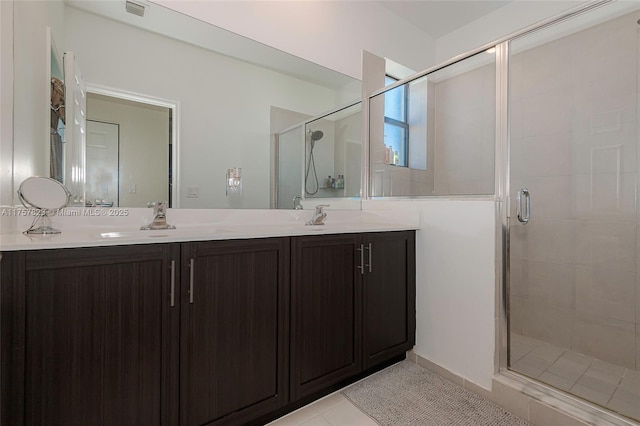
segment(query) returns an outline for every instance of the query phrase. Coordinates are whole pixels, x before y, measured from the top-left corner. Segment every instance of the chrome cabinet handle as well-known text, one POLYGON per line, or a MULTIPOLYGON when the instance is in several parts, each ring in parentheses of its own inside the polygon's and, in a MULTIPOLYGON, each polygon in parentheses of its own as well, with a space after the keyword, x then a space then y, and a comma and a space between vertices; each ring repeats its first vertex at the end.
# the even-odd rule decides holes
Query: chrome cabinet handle
POLYGON ((362 276, 364 273, 364 245, 360 243, 360 247, 356 249, 360 252, 360 265, 357 266, 358 269, 360 269, 360 272, 362 276))
POLYGON ((170 306, 173 307, 175 306, 175 260, 171 260, 171 265, 170 267, 171 271, 170 292, 170 306))
POLYGON ((371 241, 365 249, 368 250, 368 264, 364 265, 367 266, 368 266, 368 271, 371 272, 372 272, 372 244, 371 241))
POLYGON ((189 293, 189 304, 193 304, 194 274, 194 259, 192 258, 189 265, 190 269, 190 274, 189 293))
POLYGON ((526 187, 517 192, 517 217, 520 222, 524 224, 528 223, 530 219, 530 192, 526 187), (525 206, 523 215, 522 211, 522 205, 523 199, 525 206))

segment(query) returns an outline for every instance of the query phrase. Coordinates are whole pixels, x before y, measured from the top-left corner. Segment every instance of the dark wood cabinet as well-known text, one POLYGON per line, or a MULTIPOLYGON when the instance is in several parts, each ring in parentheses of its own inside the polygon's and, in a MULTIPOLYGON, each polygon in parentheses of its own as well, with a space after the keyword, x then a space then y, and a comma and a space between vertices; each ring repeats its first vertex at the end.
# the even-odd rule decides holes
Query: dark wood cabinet
POLYGON ((3 356, 7 351, 10 357, 2 359, 2 425, 175 425, 177 421, 177 353, 170 344, 177 339, 178 311, 170 306, 172 249, 169 244, 139 246, 46 250, 10 253, 4 253, 2 261, 2 286, 3 356), (4 321, 8 321, 13 326, 6 328, 4 321))
POLYGON ((361 305, 361 285, 356 268, 357 249, 359 245, 359 234, 345 234, 341 235, 292 237, 291 340, 291 400, 297 400, 343 380, 358 373, 361 369, 361 329, 360 325, 361 305))
POLYGON ((398 232, 370 233, 363 235, 363 251, 365 267, 363 271, 363 368, 367 369, 405 352, 413 347, 415 342, 415 232, 398 232))
POLYGON ((291 366, 291 388, 292 400, 301 398, 328 387, 400 355, 412 348, 415 342, 415 232, 393 232, 292 237, 291 366))
POLYGON ((283 406, 288 400, 288 365, 289 247, 287 238, 205 242, 183 244, 181 350, 181 425, 242 424, 283 406))
POLYGON ((5 252, 0 256, 0 424, 13 426, 38 425, 92 426, 131 425, 185 426, 198 425, 240 425, 266 421, 401 357, 415 342, 415 239, 413 231, 359 234, 345 234, 180 243, 5 252))

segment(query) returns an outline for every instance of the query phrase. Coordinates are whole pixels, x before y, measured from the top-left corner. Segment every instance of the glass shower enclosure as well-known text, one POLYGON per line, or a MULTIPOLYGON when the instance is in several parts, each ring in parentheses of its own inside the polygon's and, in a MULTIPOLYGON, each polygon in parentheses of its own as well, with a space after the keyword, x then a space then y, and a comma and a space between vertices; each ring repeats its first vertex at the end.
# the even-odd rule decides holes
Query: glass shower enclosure
POLYGON ((640 421, 640 216, 638 212, 638 154, 638 89, 640 12, 638 3, 622 2, 601 7, 511 40, 509 44, 509 193, 511 204, 508 226, 508 255, 509 369, 628 417, 640 421))
MULTIPOLYGON (((276 134, 277 174, 275 186, 277 196, 275 204, 278 209, 291 209, 299 202, 310 199, 360 199, 361 183, 362 144, 361 129, 362 125, 361 102, 359 101, 322 115, 308 120, 276 134)), ((347 204, 342 204, 342 208, 354 208, 347 204)))
POLYGON ((501 269, 502 315, 500 369, 529 388, 581 406, 587 412, 611 418, 612 412, 640 422, 640 179, 639 158, 640 2, 595 2, 488 46, 380 90, 369 97, 369 149, 368 194, 369 198, 494 196, 499 206, 498 244, 504 250, 498 256, 501 269))

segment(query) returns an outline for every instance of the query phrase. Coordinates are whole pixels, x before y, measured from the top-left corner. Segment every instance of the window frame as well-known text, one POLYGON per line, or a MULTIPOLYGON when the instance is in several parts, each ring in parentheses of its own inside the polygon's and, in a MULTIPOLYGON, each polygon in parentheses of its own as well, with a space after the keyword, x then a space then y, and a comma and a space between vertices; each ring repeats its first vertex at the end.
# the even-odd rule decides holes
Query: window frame
MULTIPOLYGON (((402 167, 409 167, 409 132, 410 128, 408 120, 409 120, 409 106, 408 85, 398 86, 399 87, 403 87, 402 101, 404 105, 404 121, 399 120, 386 116, 386 107, 384 114, 384 124, 388 124, 392 126, 398 127, 404 130, 404 141, 401 142, 404 146, 404 154, 403 158, 399 158, 399 164, 395 166, 402 167)), ((399 79, 389 74, 385 74, 385 84, 387 85, 399 81, 399 79), (388 81, 392 79, 392 83, 388 81)))

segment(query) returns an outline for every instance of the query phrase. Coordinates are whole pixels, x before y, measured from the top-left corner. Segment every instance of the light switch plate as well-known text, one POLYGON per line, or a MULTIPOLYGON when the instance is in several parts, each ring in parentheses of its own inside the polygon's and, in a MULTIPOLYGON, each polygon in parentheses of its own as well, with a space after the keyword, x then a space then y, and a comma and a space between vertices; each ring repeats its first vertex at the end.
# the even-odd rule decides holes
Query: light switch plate
POLYGON ((187 193, 186 197, 189 198, 199 198, 199 187, 188 187, 187 189, 187 193))

